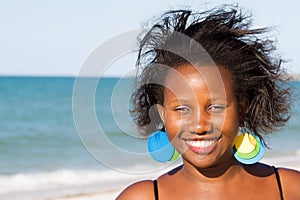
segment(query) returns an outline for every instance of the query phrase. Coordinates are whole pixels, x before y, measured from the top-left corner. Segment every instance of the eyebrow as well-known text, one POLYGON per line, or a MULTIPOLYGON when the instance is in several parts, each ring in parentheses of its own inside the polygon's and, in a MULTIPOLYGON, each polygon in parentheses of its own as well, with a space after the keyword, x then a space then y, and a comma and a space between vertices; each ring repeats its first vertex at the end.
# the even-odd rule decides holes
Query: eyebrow
MULTIPOLYGON (((190 100, 190 98, 178 98, 174 97, 168 101, 171 103, 183 102, 189 102, 190 100)), ((228 102, 228 98, 222 97, 215 97, 207 99, 207 100, 211 102, 215 101, 220 100, 228 102)))

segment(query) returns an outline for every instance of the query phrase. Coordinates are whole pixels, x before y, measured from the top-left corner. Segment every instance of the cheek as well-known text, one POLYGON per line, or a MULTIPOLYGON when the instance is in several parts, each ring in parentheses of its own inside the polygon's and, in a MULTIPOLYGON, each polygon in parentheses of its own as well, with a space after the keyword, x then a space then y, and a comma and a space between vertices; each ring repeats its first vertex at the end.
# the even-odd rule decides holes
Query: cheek
POLYGON ((167 118, 165 122, 165 129, 167 133, 169 138, 171 139, 175 138, 177 134, 181 132, 183 128, 183 123, 181 119, 171 118, 167 118))
POLYGON ((224 131, 225 132, 231 131, 232 130, 236 130, 239 126, 239 122, 238 118, 229 116, 223 116, 221 117, 212 117, 211 123, 215 129, 216 128, 217 128, 224 131))
POLYGON ((221 118, 216 118, 214 123, 213 124, 217 125, 219 130, 221 130, 224 137, 226 137, 232 144, 238 132, 239 128, 239 118, 237 114, 234 113, 236 112, 229 112, 228 114, 221 118))

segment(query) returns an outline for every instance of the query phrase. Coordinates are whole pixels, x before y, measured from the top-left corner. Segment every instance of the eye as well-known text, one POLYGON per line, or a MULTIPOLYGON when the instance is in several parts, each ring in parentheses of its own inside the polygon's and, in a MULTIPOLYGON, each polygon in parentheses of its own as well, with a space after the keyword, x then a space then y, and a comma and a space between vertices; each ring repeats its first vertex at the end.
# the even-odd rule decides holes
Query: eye
POLYGON ((181 113, 186 112, 192 111, 191 110, 191 108, 187 106, 178 106, 174 108, 174 111, 181 112, 181 113))
POLYGON ((220 113, 224 111, 225 110, 225 106, 216 104, 212 104, 208 107, 208 111, 214 113, 220 113))

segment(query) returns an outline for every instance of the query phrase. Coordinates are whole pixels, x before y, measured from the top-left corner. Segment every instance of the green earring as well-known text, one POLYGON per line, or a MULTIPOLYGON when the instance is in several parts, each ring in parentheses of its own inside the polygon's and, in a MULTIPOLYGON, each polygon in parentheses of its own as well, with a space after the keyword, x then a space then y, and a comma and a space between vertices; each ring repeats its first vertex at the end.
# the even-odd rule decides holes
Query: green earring
POLYGON ((262 140, 257 136, 253 134, 245 133, 238 135, 235 140, 233 148, 233 152, 236 159, 240 162, 246 164, 253 164, 258 162, 263 157, 265 150, 265 146, 262 140))

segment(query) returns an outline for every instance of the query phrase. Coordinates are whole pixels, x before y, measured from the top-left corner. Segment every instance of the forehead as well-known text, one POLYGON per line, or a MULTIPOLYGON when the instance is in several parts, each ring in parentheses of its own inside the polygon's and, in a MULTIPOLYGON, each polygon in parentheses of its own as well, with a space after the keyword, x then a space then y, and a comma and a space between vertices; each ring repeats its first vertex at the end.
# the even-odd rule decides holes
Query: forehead
POLYGON ((192 65, 183 65, 171 70, 167 75, 165 81, 165 88, 174 93, 188 93, 189 91, 197 89, 197 90, 208 91, 213 94, 216 93, 219 95, 232 95, 228 93, 233 93, 233 81, 232 76, 230 71, 222 67, 210 66, 206 66, 196 67, 192 65))

